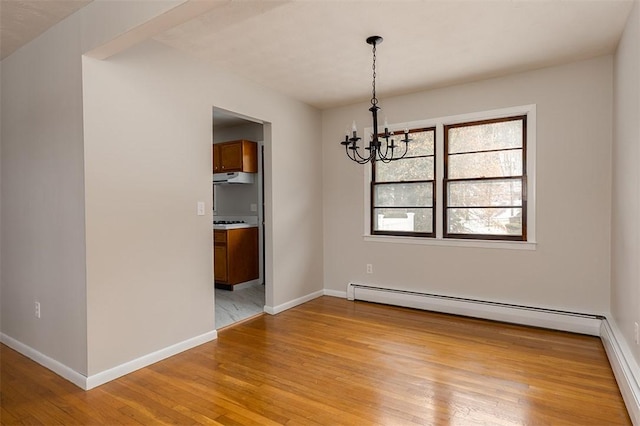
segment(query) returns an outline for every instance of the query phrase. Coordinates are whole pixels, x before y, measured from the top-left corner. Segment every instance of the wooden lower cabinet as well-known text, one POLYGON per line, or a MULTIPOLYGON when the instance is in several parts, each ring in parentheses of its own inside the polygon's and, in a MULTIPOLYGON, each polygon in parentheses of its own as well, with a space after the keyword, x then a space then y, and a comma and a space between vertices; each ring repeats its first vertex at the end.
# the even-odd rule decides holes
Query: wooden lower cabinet
POLYGON ((224 230, 214 230, 214 276, 216 284, 220 284, 224 288, 228 288, 233 285, 259 278, 258 247, 258 227, 252 227, 250 228, 244 228, 224 230))

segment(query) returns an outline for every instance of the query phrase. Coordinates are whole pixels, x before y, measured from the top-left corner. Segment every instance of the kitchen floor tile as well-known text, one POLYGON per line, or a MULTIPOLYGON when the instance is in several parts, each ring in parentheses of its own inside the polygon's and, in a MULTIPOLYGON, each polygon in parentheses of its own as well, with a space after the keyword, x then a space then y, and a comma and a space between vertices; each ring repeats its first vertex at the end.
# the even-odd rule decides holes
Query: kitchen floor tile
POLYGON ((254 284, 237 290, 231 291, 219 289, 215 289, 215 313, 216 329, 218 329, 250 317, 259 313, 263 312, 265 303, 265 289, 263 284, 254 284))

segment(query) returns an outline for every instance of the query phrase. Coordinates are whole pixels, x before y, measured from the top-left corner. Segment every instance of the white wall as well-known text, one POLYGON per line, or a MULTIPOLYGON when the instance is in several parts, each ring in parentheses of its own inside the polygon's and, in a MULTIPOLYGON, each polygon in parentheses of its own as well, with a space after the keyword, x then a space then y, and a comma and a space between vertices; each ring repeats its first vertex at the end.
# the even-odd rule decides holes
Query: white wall
POLYGON ((636 1, 617 51, 615 58, 614 93, 615 98, 614 109, 613 173, 612 256, 611 283, 611 313, 636 361, 640 365, 640 347, 634 343, 633 330, 634 321, 640 324, 640 228, 638 221, 640 214, 640 173, 638 165, 640 164, 640 3, 636 1))
POLYGON ((1 332, 5 341, 10 338, 83 375, 91 375, 214 329, 211 216, 196 217, 196 200, 211 202, 211 113, 213 105, 265 120, 273 138, 267 142, 267 268, 267 305, 275 307, 322 289, 322 257, 321 164, 299 161, 299 148, 307 151, 312 159, 320 157, 320 114, 315 109, 242 80, 216 71, 152 43, 104 62, 81 58, 82 53, 118 36, 120 32, 181 4, 183 0, 148 2, 93 2, 2 61, 2 149, 1 153, 2 213, 1 332), (34 300, 42 303, 42 320, 34 319, 34 300))
POLYGON ((258 216, 257 211, 251 211, 251 205, 255 203, 256 207, 258 203, 258 188, 259 184, 257 176, 255 176, 254 183, 237 185, 226 185, 224 184, 215 186, 216 206, 216 216, 258 216))
POLYGON ((80 18, 76 13, 62 23, 2 61, 2 276, 2 333, 15 339, 81 373, 86 373, 86 315, 83 162, 81 69, 80 18), (37 299, 41 304, 41 320, 34 316, 34 305, 37 299))
POLYGON ((205 200, 211 208, 211 108, 215 106, 272 123, 266 156, 267 227, 271 244, 267 249, 267 306, 276 306, 322 289, 322 249, 321 164, 301 161, 298 155, 301 149, 312 158, 320 157, 320 114, 317 110, 235 77, 212 69, 193 59, 151 41, 105 61, 84 58, 85 176, 86 185, 89 373, 94 374, 150 352, 214 329, 211 216, 196 216, 196 200, 205 200))
MULTIPOLYGON (((249 121, 247 121, 242 124, 225 127, 215 127, 214 132, 213 139, 214 143, 244 139, 258 142, 264 140, 264 132, 262 124, 249 121)), ((215 120, 213 125, 215 126, 215 120)))
POLYGON ((363 241, 364 217, 363 195, 364 179, 363 167, 348 160, 338 142, 344 137, 344 130, 354 118, 360 123, 371 122, 366 103, 323 111, 324 211, 324 270, 325 288, 343 292, 348 282, 370 283, 395 288, 527 305, 603 314, 609 310, 609 248, 610 228, 612 101, 612 56, 606 56, 583 62, 388 99, 382 98, 380 103, 391 124, 537 103, 537 249, 532 251, 397 244, 363 241), (365 263, 373 264, 374 275, 365 274, 365 263))

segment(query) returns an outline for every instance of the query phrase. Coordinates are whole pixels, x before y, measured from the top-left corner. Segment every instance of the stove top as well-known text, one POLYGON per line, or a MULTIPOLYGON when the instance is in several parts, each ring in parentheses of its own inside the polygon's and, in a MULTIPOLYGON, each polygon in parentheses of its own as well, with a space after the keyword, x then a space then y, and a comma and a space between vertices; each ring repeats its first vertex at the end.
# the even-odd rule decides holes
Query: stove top
POLYGON ((213 224, 216 225, 220 225, 237 224, 241 224, 246 223, 245 221, 237 220, 227 220, 215 221, 214 219, 213 224))

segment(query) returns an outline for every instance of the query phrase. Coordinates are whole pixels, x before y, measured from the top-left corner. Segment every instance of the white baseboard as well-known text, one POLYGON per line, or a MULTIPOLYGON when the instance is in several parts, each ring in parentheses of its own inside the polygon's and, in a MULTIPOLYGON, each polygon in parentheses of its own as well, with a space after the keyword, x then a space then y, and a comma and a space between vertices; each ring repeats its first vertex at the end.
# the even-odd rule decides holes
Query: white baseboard
POLYGON ((270 306, 264 306, 264 311, 270 315, 274 315, 294 307, 324 295, 324 290, 319 291, 315 292, 274 307, 270 306))
POLYGON ((24 344, 4 334, 0 334, 0 339, 3 343, 27 357, 31 359, 81 388, 85 390, 91 389, 172 356, 217 338, 217 331, 214 330, 207 333, 186 340, 143 356, 99 373, 89 376, 84 375, 24 344))
POLYGON ((610 363, 633 425, 640 425, 640 368, 635 361, 616 324, 611 317, 607 317, 602 323, 600 336, 607 354, 610 363))
POLYGON ((540 308, 514 305, 439 295, 421 293, 350 283, 347 288, 347 299, 352 300, 360 300, 426 310, 438 312, 539 327, 591 335, 600 336, 600 329, 601 317, 594 315, 566 312, 540 308))
POLYGON ((327 289, 324 289, 323 294, 327 296, 337 297, 340 298, 347 298, 347 292, 343 291, 339 291, 327 289))
POLYGON ((208 342, 217 339, 217 331, 213 330, 203 334, 186 340, 143 356, 99 373, 87 377, 85 389, 88 390, 96 387, 130 373, 192 348, 208 342))
POLYGON ((255 286, 256 285, 262 285, 262 280, 260 279, 256 279, 250 281, 244 282, 240 284, 238 284, 232 285, 233 291, 241 290, 246 288, 255 286))
POLYGON ((25 344, 3 333, 0 336, 0 341, 4 344, 50 370, 79 387, 85 389, 87 377, 80 373, 54 359, 47 356, 25 344))

